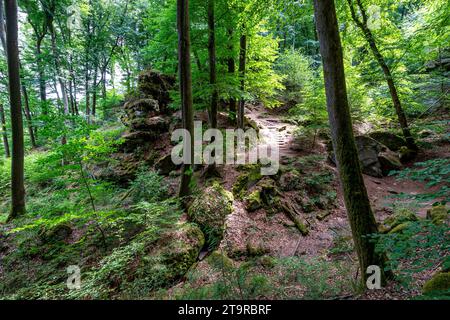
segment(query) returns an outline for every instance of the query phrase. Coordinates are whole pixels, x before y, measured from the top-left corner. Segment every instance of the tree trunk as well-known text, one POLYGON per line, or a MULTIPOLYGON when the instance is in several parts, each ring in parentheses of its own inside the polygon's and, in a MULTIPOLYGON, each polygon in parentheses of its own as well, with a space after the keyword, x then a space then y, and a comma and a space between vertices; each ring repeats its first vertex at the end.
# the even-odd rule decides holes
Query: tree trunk
MULTIPOLYGON (((241 95, 244 93, 245 87, 245 79, 247 47, 247 35, 243 34, 240 39, 240 45, 239 68, 239 72, 241 80, 241 85, 240 87, 241 91, 241 95)), ((239 103, 238 109, 237 126, 242 129, 244 128, 244 124, 245 102, 245 98, 241 97, 239 103)))
POLYGON ((30 141, 32 148, 37 148, 34 132, 32 124, 32 119, 30 110, 29 106, 29 102, 28 93, 26 88, 25 85, 22 85, 22 89, 24 101, 24 110, 25 117, 27 121, 27 125, 30 138, 30 141))
POLYGON ((210 122, 210 127, 214 129, 217 128, 217 120, 218 98, 218 93, 216 84, 217 80, 216 67, 216 51, 215 28, 215 0, 208 0, 208 18, 209 40, 208 44, 209 62, 210 83, 212 90, 211 96, 210 111, 210 116, 209 114, 210 122))
POLYGON ((356 0, 358 6, 363 20, 358 19, 352 0, 347 0, 350 8, 352 18, 355 23, 362 31, 366 40, 367 41, 376 60, 380 66, 383 72, 388 85, 391 97, 398 119, 401 128, 406 141, 407 147, 412 150, 416 151, 418 148, 411 134, 405 114, 399 98, 397 90, 390 70, 376 44, 375 39, 368 25, 368 18, 360 0, 356 0))
POLYGON ((350 113, 347 97, 342 50, 338 28, 334 0, 314 0, 315 17, 318 34, 323 65, 325 85, 327 100, 327 106, 332 136, 332 141, 348 216, 359 261, 360 268, 363 280, 367 278, 366 269, 371 265, 377 265, 383 270, 383 258, 375 253, 375 245, 366 237, 377 232, 376 222, 371 207, 361 171, 360 164, 354 138, 350 113))
POLYGON ((38 72, 39 82, 40 97, 42 110, 43 114, 46 115, 48 114, 47 106, 46 87, 45 76, 42 63, 43 62, 41 49, 42 39, 43 38, 38 38, 36 45, 36 52, 37 60, 36 58, 38 72))
POLYGON ((98 64, 96 61, 94 69, 94 75, 92 85, 92 104, 91 113, 95 118, 97 106, 97 92, 98 84, 100 83, 97 83, 98 71, 98 64))
POLYGON ((3 104, 0 103, 0 117, 2 132, 3 143, 4 147, 5 157, 8 158, 10 157, 10 151, 7 133, 6 122, 5 117, 5 113, 4 109, 3 104))
MULTIPOLYGON (((190 141, 191 151, 191 162, 193 161, 194 141, 193 103, 192 90, 191 61, 190 60, 190 40, 189 5, 189 0, 177 0, 177 16, 178 38, 179 69, 181 101, 182 105, 182 116, 183 128, 189 132, 191 137, 190 141)), ((191 163, 186 163, 184 163, 182 169, 181 184, 180 182, 179 196, 183 198, 189 196, 191 192, 190 187, 191 178, 192 174, 191 169, 191 163)))
MULTIPOLYGON (((234 76, 236 69, 234 56, 233 43, 233 31, 232 29, 228 29, 227 31, 230 41, 229 49, 230 53, 229 52, 230 55, 227 60, 228 72, 231 76, 234 76)), ((235 113, 236 113, 237 106, 237 102, 235 98, 231 97, 229 100, 229 111, 235 113)))
POLYGON ((20 215, 25 213, 25 199, 24 176, 24 141, 21 102, 20 75, 19 62, 18 35, 17 4, 16 0, 5 0, 6 26, 6 35, 7 51, 8 73, 11 116, 12 138, 12 153, 11 178, 12 206, 8 221, 20 215))

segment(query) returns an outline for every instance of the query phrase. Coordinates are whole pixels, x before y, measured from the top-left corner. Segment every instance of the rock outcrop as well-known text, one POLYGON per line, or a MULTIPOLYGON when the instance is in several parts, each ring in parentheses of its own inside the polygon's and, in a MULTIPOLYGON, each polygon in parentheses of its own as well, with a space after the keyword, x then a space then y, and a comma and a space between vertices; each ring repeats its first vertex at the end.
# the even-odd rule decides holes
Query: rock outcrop
MULTIPOLYGON (((361 166, 363 173, 371 176, 380 178, 389 174, 390 170, 400 170, 402 165, 400 161, 399 154, 391 150, 387 146, 368 136, 355 136, 355 141, 361 166)), ((335 164, 335 158, 333 153, 331 150, 330 159, 335 164)))
POLYGON ((98 170, 98 174, 101 178, 125 185, 134 178, 137 171, 143 164, 150 167, 156 165, 156 169, 160 174, 167 175, 178 168, 167 161, 168 149, 170 145, 170 129, 179 122, 168 107, 171 102, 170 93, 175 84, 175 78, 150 70, 146 70, 141 73, 138 79, 138 91, 123 104, 123 113, 121 120, 127 129, 122 135, 123 142, 119 147, 117 153, 113 154, 107 166, 98 170))

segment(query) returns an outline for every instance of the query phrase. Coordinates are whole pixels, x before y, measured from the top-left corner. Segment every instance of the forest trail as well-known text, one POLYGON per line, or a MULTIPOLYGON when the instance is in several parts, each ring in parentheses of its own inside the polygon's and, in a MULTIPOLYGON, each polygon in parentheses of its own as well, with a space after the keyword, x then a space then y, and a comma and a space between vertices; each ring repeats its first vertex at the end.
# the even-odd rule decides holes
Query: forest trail
MULTIPOLYGON (((249 243, 253 246, 261 246, 272 254, 279 257, 300 256, 315 258, 329 251, 340 238, 351 238, 351 233, 347 218, 342 192, 336 178, 332 183, 338 193, 333 208, 326 208, 330 212, 325 219, 319 220, 315 216, 305 215, 304 218, 310 230, 308 236, 303 236, 292 226, 292 222, 283 213, 272 216, 263 209, 259 209, 254 212, 248 212, 243 201, 236 199, 234 203, 234 212, 228 217, 225 240, 222 247, 230 245, 236 249, 245 251, 249 243)), ((363 175, 377 222, 381 222, 391 215, 395 206, 413 206, 421 217, 426 217, 426 212, 432 205, 432 201, 417 201, 410 197, 404 199, 398 198, 403 194, 412 196, 433 191, 435 189, 427 189, 423 183, 408 180, 400 181, 391 176, 379 178, 363 175)), ((324 141, 317 141, 315 149, 308 146, 302 148, 301 143, 295 133, 295 126, 283 119, 283 113, 268 109, 261 105, 248 105, 246 109, 246 115, 254 128, 255 124, 261 130, 272 130, 276 132, 277 139, 275 143, 279 146, 280 156, 280 161, 282 165, 290 160, 312 155, 318 155, 326 157, 327 153, 324 141)), ((224 173, 225 187, 230 190, 239 175, 237 171, 227 168, 224 173)), ((432 155, 431 150, 425 151, 421 158, 449 157, 449 153, 444 148, 435 150, 432 155)), ((326 161, 326 165, 337 176, 336 167, 326 161)), ((318 162, 317 167, 321 167, 318 162)))
POLYGON ((260 130, 269 130, 275 134, 276 132, 277 140, 271 143, 278 145, 280 154, 280 158, 285 157, 293 156, 297 156, 299 154, 291 148, 294 141, 294 134, 296 126, 285 121, 276 113, 269 109, 265 108, 261 103, 257 105, 251 105, 246 107, 246 117, 257 125, 260 130))

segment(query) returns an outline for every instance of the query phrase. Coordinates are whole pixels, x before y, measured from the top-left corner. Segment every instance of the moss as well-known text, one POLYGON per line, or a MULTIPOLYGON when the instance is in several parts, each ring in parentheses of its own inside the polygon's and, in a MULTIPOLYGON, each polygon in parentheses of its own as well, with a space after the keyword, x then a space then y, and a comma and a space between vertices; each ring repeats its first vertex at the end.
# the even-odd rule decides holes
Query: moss
POLYGON ((207 261, 209 264, 215 268, 220 269, 231 269, 233 266, 233 262, 226 254, 217 250, 213 252, 208 256, 207 261))
POLYGON ((258 181, 262 179, 263 177, 261 174, 260 170, 260 166, 256 165, 252 165, 248 167, 247 167, 249 171, 245 173, 240 175, 237 180, 233 187, 233 193, 236 197, 243 198, 248 190, 258 183, 258 181))
POLYGON ((450 272, 445 272, 447 273, 438 273, 433 276, 429 281, 427 281, 423 287, 423 294, 428 294, 432 293, 441 292, 448 294, 450 294, 450 272))
POLYGON ((199 196, 194 199, 188 211, 188 215, 191 221, 192 221, 199 225, 206 237, 206 241, 210 248, 217 246, 223 237, 226 216, 232 213, 233 209, 233 203, 234 199, 232 194, 217 183, 215 183, 210 187, 206 188, 199 196))
POLYGON ((204 236, 200 229, 193 224, 183 224, 177 231, 168 234, 172 239, 167 246, 161 248, 163 257, 162 261, 168 268, 168 280, 175 279, 185 274, 197 259, 199 253, 205 242, 204 236))
POLYGON ((64 222, 53 226, 47 227, 49 226, 44 226, 39 232, 39 236, 42 241, 46 243, 49 242, 55 242, 62 241, 68 238, 72 233, 73 232, 71 224, 66 222, 64 222))
POLYGON ((411 225, 411 222, 406 222, 398 225, 391 229, 388 233, 391 234, 396 233, 400 233, 404 231, 406 229, 411 225))
POLYGON ((384 224, 388 225, 391 229, 391 230, 398 226, 398 225, 403 224, 407 222, 411 222, 418 221, 418 218, 416 214, 407 209, 402 209, 392 215, 392 216, 387 218, 384 222, 384 224))
POLYGON ((439 205, 433 207, 427 211, 427 219, 432 220, 433 224, 439 225, 443 223, 448 220, 448 210, 446 206, 444 205, 439 205))
POLYGON ((266 255, 259 258, 259 263, 264 267, 269 269, 274 268, 276 264, 276 260, 272 257, 266 255))
POLYGON ((246 203, 246 207, 247 211, 251 212, 259 209, 263 207, 263 203, 261 199, 261 192, 260 190, 256 190, 254 191, 244 198, 244 200, 246 203))

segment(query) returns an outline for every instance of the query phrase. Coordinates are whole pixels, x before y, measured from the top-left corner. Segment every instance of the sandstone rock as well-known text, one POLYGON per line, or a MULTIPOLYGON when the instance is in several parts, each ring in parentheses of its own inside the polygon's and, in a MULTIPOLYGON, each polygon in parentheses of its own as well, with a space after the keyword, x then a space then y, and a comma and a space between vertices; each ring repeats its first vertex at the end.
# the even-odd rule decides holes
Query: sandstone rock
MULTIPOLYGON (((368 136, 355 136, 355 142, 358 152, 358 154, 363 173, 371 176, 380 178, 384 175, 386 175, 392 170, 397 170, 401 168, 401 163, 397 155, 384 145, 368 136)), ((336 163, 333 152, 331 151, 329 158, 333 163, 336 163)))
POLYGON ((378 160, 379 160, 382 172, 383 175, 386 176, 392 171, 401 169, 402 165, 399 158, 397 154, 389 150, 381 151, 378 155, 378 160))
POLYGON ((171 102, 170 95, 170 90, 172 90, 174 86, 176 81, 175 77, 170 76, 162 74, 152 70, 145 70, 139 75, 138 82, 138 88, 141 93, 147 96, 153 97, 154 99, 158 101, 159 105, 161 108, 161 112, 166 113, 168 104, 171 102))
POLYGON ((368 136, 377 141, 383 145, 387 146, 390 150, 395 151, 399 151, 402 146, 406 146, 406 143, 404 139, 399 136, 389 132, 378 131, 368 134, 370 135, 368 136))
POLYGON ((232 213, 233 209, 233 203, 234 199, 232 194, 224 189, 220 184, 214 183, 213 185, 207 188, 197 197, 193 201, 188 211, 188 216, 191 221, 199 225, 199 226, 206 236, 206 241, 211 249, 218 246, 223 236, 225 228, 225 222, 226 216, 232 213))

